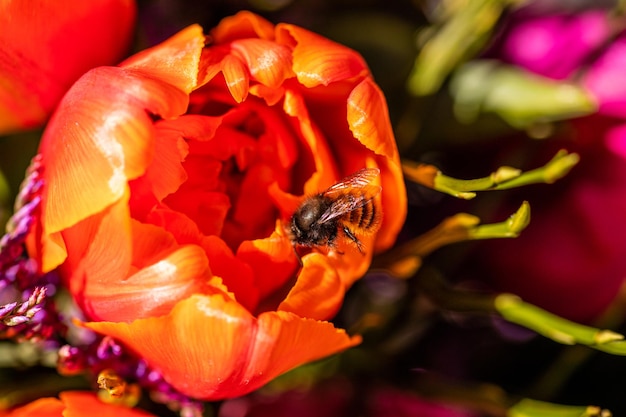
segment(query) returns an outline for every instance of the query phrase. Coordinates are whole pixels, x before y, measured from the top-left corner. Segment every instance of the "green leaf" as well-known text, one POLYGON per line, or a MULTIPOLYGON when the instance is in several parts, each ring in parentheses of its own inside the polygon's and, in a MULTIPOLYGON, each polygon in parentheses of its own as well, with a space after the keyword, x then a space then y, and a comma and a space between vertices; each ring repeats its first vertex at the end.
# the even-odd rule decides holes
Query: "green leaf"
MULTIPOLYGON (((438 90, 446 78, 455 68, 478 52, 483 47, 505 8, 511 4, 519 2, 515 0, 475 0, 462 3, 464 7, 457 7, 441 19, 443 23, 438 27, 432 27, 428 32, 431 36, 423 43, 408 80, 408 88, 411 93, 419 96, 431 94, 438 90)), ((451 8, 449 2, 443 2, 442 8, 451 8)))
POLYGON ((571 118, 592 113, 597 110, 597 104, 589 93, 582 87, 571 82, 559 81, 536 75, 516 67, 503 65, 499 62, 488 60, 478 60, 467 63, 457 70, 450 84, 451 93, 454 99, 454 109, 456 117, 462 122, 471 123, 483 112, 497 114, 514 128, 527 129, 536 124, 571 118))

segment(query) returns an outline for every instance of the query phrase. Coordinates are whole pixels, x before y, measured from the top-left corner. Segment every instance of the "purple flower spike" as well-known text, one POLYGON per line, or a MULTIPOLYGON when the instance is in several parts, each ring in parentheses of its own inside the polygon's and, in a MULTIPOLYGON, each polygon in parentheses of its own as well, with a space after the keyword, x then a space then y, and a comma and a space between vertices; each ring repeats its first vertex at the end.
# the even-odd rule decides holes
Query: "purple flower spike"
POLYGON ((52 273, 41 275, 36 262, 28 257, 25 246, 25 239, 34 223, 35 216, 40 208, 41 197, 40 195, 43 185, 40 173, 41 167, 40 156, 33 159, 16 201, 15 212, 7 224, 7 232, 0 240, 0 300, 6 304, 0 306, 0 337, 18 340, 32 340, 55 341, 62 339, 66 329, 58 314, 54 303, 49 301, 48 296, 56 293, 56 275, 52 273))

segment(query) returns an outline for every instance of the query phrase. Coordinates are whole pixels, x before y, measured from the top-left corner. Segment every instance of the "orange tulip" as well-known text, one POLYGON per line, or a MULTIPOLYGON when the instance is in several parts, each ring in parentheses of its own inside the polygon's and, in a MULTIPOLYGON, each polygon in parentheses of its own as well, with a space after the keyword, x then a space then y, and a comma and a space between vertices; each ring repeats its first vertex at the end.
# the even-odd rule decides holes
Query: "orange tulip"
POLYGON ((97 66, 118 63, 128 51, 132 38, 136 9, 133 0, 95 0, 87 2, 67 2, 55 0, 33 0, 29 1, 3 0, 0 4, 0 92, 0 134, 22 129, 38 127, 47 119, 63 95, 76 80, 88 70, 97 66))
POLYGON ((152 416, 152 414, 139 410, 121 406, 104 403, 97 399, 96 395, 92 393, 75 391, 68 391, 60 394, 60 399, 51 397, 38 399, 28 404, 10 411, 4 415, 0 410, 0 415, 8 417, 79 417, 83 416, 88 417, 93 415, 97 409, 97 415, 103 417, 147 417, 152 416))
POLYGON ((360 341, 327 322, 340 308, 346 289, 367 271, 373 252, 391 247, 406 215, 406 196, 397 152, 383 96, 361 57, 354 51, 289 23, 275 26, 252 13, 243 12, 225 20, 206 38, 199 26, 191 26, 160 45, 132 57, 117 67, 96 68, 81 78, 66 95, 45 131, 40 150, 45 183, 40 220, 29 238, 29 250, 46 271, 58 267, 72 295, 90 320, 86 327, 121 340, 148 361, 171 385, 193 398, 211 400, 238 396, 254 390, 290 368, 352 347, 360 341), (314 250, 303 256, 301 270, 284 228, 302 196, 316 193, 365 166, 379 168, 383 219, 379 232, 362 238, 366 253, 341 243, 336 251, 314 250))

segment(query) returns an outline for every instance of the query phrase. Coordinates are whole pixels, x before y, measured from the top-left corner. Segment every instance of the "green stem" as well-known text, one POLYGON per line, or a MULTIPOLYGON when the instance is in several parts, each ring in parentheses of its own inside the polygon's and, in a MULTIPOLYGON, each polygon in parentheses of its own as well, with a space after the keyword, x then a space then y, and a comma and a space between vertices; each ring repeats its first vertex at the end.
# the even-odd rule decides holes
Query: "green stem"
POLYGON ((2 171, 0 171, 0 227, 4 230, 5 225, 10 216, 11 210, 11 202, 10 204, 11 197, 11 193, 9 185, 2 171))
POLYGON ((505 221, 498 223, 479 225, 468 230, 469 239, 477 240, 478 239, 505 238, 511 238, 516 237, 527 227, 530 222, 530 206, 528 202, 524 201, 518 210, 505 221))
POLYGON ((510 294, 500 294, 495 299, 495 307, 498 313, 508 321, 524 326, 557 342, 568 345, 581 344, 603 351, 617 355, 626 355, 626 342, 624 336, 610 330, 600 329, 575 323, 550 313, 538 307, 523 301, 517 296, 510 294))
MULTIPOLYGON (((526 172, 523 172, 517 169, 505 166, 500 168, 488 176, 479 179, 463 180, 447 176, 439 172, 435 176, 432 184, 432 188, 459 198, 468 199, 474 198, 477 191, 485 191, 509 189, 533 184, 542 183, 550 184, 565 176, 578 162, 580 158, 577 154, 570 154, 565 150, 560 150, 546 165, 526 172)), ((406 175, 411 178, 410 171, 406 175)))
POLYGON ((510 238, 518 236, 521 232, 530 222, 530 207, 527 202, 523 202, 519 209, 505 221, 499 223, 480 225, 480 218, 464 213, 459 213, 442 221, 439 225, 423 234, 393 249, 374 258, 371 269, 382 269, 399 278, 408 278, 414 275, 421 266, 422 259, 443 246, 462 241, 497 238, 510 238))
POLYGON ((469 312, 496 313, 508 321, 523 326, 559 343, 569 345, 579 344, 616 355, 626 355, 626 342, 623 335, 607 329, 600 329, 576 323, 555 315, 534 305, 525 302, 513 294, 503 293, 497 295, 463 291, 452 288, 441 274, 435 268, 423 268, 417 276, 417 283, 424 293, 441 308, 459 312, 469 312))
POLYGON ((529 171, 509 181, 498 184, 492 189, 499 190, 507 189, 541 183, 552 184, 563 177, 579 162, 580 158, 578 154, 570 154, 565 150, 560 150, 545 166, 529 171))
POLYGON ((604 410, 599 407, 593 406, 574 406, 557 404, 534 400, 526 398, 522 400, 508 410, 507 417, 592 417, 608 417, 612 414, 607 410, 604 410))

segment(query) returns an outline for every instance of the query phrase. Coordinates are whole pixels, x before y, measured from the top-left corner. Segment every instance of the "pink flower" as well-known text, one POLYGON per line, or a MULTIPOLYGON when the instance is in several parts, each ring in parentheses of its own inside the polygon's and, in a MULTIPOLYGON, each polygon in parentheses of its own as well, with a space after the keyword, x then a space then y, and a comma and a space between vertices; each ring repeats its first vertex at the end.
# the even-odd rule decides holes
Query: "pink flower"
POLYGON ((593 95, 596 99, 599 105, 599 113, 624 119, 626 119, 626 84, 625 80, 626 70, 626 33, 625 33, 611 43, 593 63, 590 68, 586 71, 583 77, 582 83, 593 95))
POLYGON ((504 60, 527 69, 535 73, 554 79, 564 79, 570 77, 590 55, 608 39, 611 34, 609 23, 608 12, 601 10, 593 10, 571 15, 561 14, 528 17, 517 20, 513 17, 510 26, 506 30, 501 47, 501 55, 504 60))

